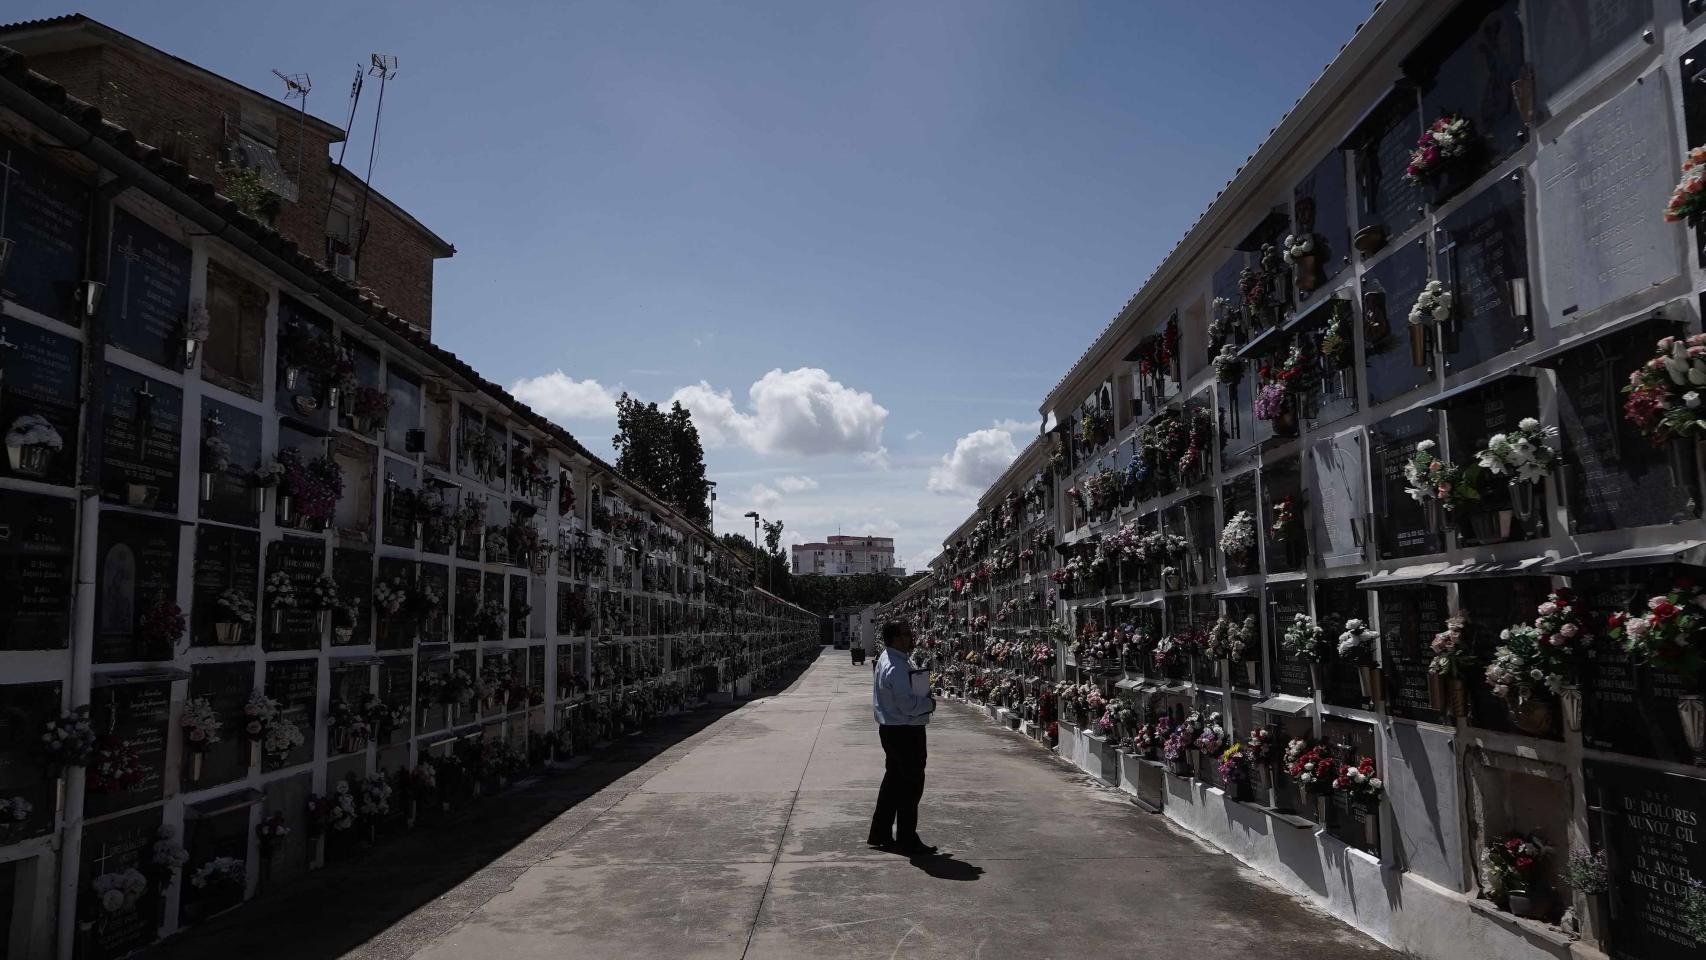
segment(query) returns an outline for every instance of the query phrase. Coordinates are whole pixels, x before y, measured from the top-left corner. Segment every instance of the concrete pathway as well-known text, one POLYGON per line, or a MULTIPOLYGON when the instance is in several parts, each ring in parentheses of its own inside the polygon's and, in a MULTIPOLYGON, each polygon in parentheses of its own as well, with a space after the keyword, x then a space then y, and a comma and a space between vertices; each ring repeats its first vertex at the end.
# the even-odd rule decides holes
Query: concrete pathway
POLYGON ((634 960, 639 957, 774 960, 857 958, 1102 958, 1395 957, 1360 934, 1259 882, 1233 860, 1195 843, 1105 788, 1093 785, 1039 747, 962 706, 945 705, 930 728, 930 759, 920 832, 948 855, 915 862, 862 845, 883 762, 869 710, 870 666, 852 666, 845 651, 829 651, 784 691, 666 736, 652 760, 616 757, 498 802, 513 806, 424 842, 412 839, 236 912, 155 952, 160 956, 419 958, 423 960, 634 960), (492 818, 507 826, 508 849, 491 849, 492 818), (582 793, 565 781, 593 779, 582 793))

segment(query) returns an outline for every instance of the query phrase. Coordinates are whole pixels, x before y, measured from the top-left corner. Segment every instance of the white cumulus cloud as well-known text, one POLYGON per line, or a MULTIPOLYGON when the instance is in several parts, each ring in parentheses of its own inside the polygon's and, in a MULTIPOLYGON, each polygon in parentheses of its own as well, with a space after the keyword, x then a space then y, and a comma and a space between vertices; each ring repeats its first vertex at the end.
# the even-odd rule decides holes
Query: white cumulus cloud
POLYGON ((536 377, 518 379, 510 387, 511 393, 543 415, 555 421, 614 419, 617 393, 601 384, 595 379, 577 380, 560 370, 536 377))
POLYGON ((781 500, 782 494, 776 489, 763 484, 755 484, 748 490, 748 499, 755 506, 761 508, 768 508, 773 506, 781 500))
POLYGON ((785 493, 797 493, 817 489, 819 485, 816 480, 806 476, 788 475, 778 478, 775 482, 776 488, 785 493))
POLYGON ((826 455, 851 454, 875 458, 883 457, 882 432, 888 411, 867 392, 857 390, 835 380, 822 368, 800 368, 786 372, 773 369, 749 387, 747 409, 740 409, 729 390, 717 390, 706 381, 679 388, 671 398, 689 408, 703 440, 708 447, 740 445, 762 454, 826 455))
POLYGON ((951 453, 942 457, 941 463, 931 469, 926 485, 928 490, 937 493, 976 496, 995 481, 1019 453, 1011 432, 996 427, 974 431, 960 438, 951 453))

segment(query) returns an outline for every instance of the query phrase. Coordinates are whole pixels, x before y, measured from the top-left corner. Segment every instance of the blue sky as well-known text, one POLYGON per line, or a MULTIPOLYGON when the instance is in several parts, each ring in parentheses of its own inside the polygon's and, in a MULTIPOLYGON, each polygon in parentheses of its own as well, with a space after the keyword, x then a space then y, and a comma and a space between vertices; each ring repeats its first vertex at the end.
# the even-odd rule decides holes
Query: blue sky
MULTIPOLYGON (((785 521, 790 542, 841 532, 896 536, 900 560, 917 567, 972 508, 975 494, 1035 432, 1039 402, 1372 9, 1371 0, 1322 0, 1307 4, 945 0, 867 3, 731 2, 656 3, 234 2, 102 2, 79 9, 124 31, 265 92, 280 87, 270 69, 312 74, 311 112, 342 125, 354 68, 376 50, 400 57, 400 72, 388 91, 375 184, 459 248, 436 272, 434 337, 494 379, 518 389, 599 450, 613 431, 612 391, 689 400, 704 432, 724 530, 751 508, 785 521)), ((365 96, 348 157, 364 169, 373 98, 365 96)), ((8 20, 71 12, 41 0, 11 0, 8 20)))

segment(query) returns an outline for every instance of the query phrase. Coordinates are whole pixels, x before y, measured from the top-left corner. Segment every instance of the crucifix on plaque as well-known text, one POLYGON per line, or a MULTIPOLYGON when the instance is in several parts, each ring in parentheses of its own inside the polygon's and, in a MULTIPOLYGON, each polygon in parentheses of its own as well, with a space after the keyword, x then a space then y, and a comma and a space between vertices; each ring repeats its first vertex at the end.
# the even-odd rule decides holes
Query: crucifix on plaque
POLYGON ((1601 369, 1603 386, 1600 399, 1602 412, 1609 427, 1612 457, 1620 463, 1622 459, 1621 443, 1623 430, 1619 410, 1618 396, 1619 392, 1617 370, 1621 360, 1620 351, 1613 348, 1602 339, 1593 343, 1593 348, 1601 369))
POLYGON ((9 147, 0 161, 0 237, 5 237, 10 184, 12 179, 12 174, 19 172, 18 168, 12 165, 12 152, 9 147))
POLYGON ((117 249, 118 255, 125 261, 123 286, 120 301, 120 319, 129 320, 128 313, 131 273, 131 268, 133 264, 141 259, 141 255, 136 249, 134 241, 134 235, 127 235, 123 243, 117 249))

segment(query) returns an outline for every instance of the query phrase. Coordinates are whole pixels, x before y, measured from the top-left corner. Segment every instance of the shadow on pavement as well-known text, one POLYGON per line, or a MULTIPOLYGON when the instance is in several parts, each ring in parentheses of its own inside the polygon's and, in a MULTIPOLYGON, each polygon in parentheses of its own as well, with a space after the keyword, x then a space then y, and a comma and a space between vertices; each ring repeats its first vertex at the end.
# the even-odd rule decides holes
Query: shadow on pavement
POLYGON ((534 783, 481 801, 447 823, 375 846, 359 856, 317 870, 295 881, 263 890, 247 903, 134 954, 146 960, 201 960, 213 956, 236 956, 249 960, 330 960, 358 951, 361 956, 409 956, 424 943, 408 944, 461 919, 511 884, 528 865, 552 853, 567 837, 551 835, 552 822, 584 801, 752 700, 774 696, 790 688, 814 662, 815 658, 788 665, 778 682, 733 705, 704 707, 666 720, 637 736, 620 740, 574 769, 547 774, 534 783))
POLYGON ((978 880, 985 872, 983 868, 972 864, 954 859, 951 854, 939 854, 928 856, 911 858, 911 864, 934 878, 954 881, 969 882, 978 880))

